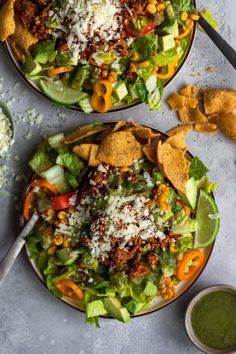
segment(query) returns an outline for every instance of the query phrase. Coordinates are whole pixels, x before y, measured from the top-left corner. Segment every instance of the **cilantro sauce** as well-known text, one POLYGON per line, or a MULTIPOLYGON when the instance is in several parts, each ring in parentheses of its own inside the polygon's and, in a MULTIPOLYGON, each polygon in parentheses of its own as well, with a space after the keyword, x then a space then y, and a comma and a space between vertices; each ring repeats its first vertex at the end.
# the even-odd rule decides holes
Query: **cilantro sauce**
POLYGON ((195 334, 202 343, 207 346, 214 349, 229 349, 236 346, 236 295, 228 291, 221 290, 212 292, 204 296, 197 302, 192 311, 191 322, 195 334))

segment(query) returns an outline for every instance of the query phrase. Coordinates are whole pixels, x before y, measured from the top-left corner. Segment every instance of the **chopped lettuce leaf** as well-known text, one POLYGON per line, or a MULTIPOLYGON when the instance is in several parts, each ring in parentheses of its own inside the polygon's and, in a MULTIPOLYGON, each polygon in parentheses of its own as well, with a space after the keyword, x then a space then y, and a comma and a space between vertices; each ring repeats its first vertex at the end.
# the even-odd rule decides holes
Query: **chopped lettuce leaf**
POLYGON ((178 252, 186 252, 188 250, 193 249, 193 236, 191 232, 183 234, 181 237, 179 237, 176 244, 178 252))
POLYGON ((156 52, 157 52, 158 46, 158 36, 155 34, 151 34, 135 39, 132 44, 132 45, 134 49, 138 54, 139 56, 139 60, 141 60, 141 61, 150 59, 151 56, 156 52))
POLYGON ((125 306, 131 314, 134 314, 139 313, 145 304, 146 303, 141 303, 134 301, 136 300, 131 299, 128 303, 125 304, 125 306))
POLYGON ((188 11, 186 12, 194 11, 195 9, 194 4, 193 6, 192 0, 172 0, 171 2, 175 11, 178 13, 182 12, 183 11, 188 11))
POLYGON ((165 52, 161 53, 156 53, 152 58, 155 65, 161 67, 165 66, 169 64, 173 61, 177 54, 177 52, 176 48, 173 48, 165 52))
POLYGON ((35 172, 39 175, 41 176, 42 172, 46 171, 47 170, 54 165, 53 164, 50 160, 49 155, 49 153, 43 148, 38 148, 35 153, 33 157, 29 163, 30 166, 33 170, 35 172))
POLYGON ((91 66, 89 65, 83 65, 85 66, 80 67, 82 66, 78 67, 78 68, 72 80, 72 82, 71 87, 74 89, 82 90, 84 82, 88 79, 89 79, 91 68, 91 66))
POLYGON ((96 300, 87 304, 86 309, 86 317, 89 318, 97 317, 98 316, 107 314, 107 312, 105 308, 102 300, 96 300))
POLYGON ((184 234, 190 232, 195 232, 197 228, 198 224, 197 220, 196 220, 189 218, 185 221, 185 222, 181 224, 177 224, 172 227, 172 232, 175 234, 184 234))
POLYGON ((147 98, 148 92, 145 85, 144 80, 142 78, 138 78, 136 82, 136 86, 139 97, 142 102, 145 102, 147 98))
POLYGON ((148 281, 143 292, 146 296, 150 297, 158 295, 157 294, 157 287, 153 282, 149 281, 148 281))
POLYGON ((65 152, 67 153, 60 154, 57 159, 56 162, 58 165, 66 167, 72 174, 76 177, 80 176, 82 171, 85 166, 85 165, 84 161, 74 154, 69 152, 65 152))
POLYGON ((191 161, 189 168, 189 178, 193 177, 195 180, 196 181, 200 180, 209 170, 208 170, 197 156, 195 156, 191 161))

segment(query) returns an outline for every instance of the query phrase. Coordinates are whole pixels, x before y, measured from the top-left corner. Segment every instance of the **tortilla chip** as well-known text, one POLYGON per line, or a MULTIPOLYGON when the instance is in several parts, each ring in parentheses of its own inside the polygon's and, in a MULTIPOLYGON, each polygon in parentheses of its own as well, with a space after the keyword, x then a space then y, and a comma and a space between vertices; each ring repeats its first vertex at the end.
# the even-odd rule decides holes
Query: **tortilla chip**
POLYGON ((11 48, 14 54, 19 61, 24 62, 26 57, 25 53, 21 47, 17 44, 15 40, 13 40, 10 36, 7 40, 7 42, 11 48))
POLYGON ((142 153, 142 148, 141 144, 137 141, 131 132, 127 131, 121 131, 119 132, 115 132, 108 136, 101 142, 97 156, 97 159, 112 166, 120 167, 133 165, 134 160, 138 160, 142 158, 143 154, 142 153))
POLYGON ((225 91, 227 90, 205 90, 204 92, 203 90, 204 100, 204 109, 206 114, 211 114, 218 113, 222 111, 229 113, 233 111, 236 107, 236 91, 231 90, 225 91))
POLYGON ((81 127, 77 129, 71 134, 67 136, 64 140, 65 145, 66 144, 69 144, 74 143, 80 140, 90 136, 106 130, 110 128, 106 126, 95 125, 93 124, 89 124, 81 127))
POLYGON ((187 86, 180 90, 179 94, 180 92, 180 96, 181 95, 188 97, 192 96, 193 95, 192 90, 192 85, 188 84, 187 86))
POLYGON ((198 104, 198 100, 193 96, 188 97, 180 95, 178 93, 174 93, 167 99, 167 103, 171 106, 171 110, 178 111, 186 107, 196 108, 198 104))
POLYGON ((157 153, 158 161, 158 165, 161 171, 162 169, 165 175, 176 189, 180 191, 184 191, 188 178, 188 169, 189 165, 187 160, 185 157, 185 153, 179 149, 174 149, 171 145, 167 143, 163 143, 159 142, 158 147, 157 153))
POLYGON ((152 129, 151 128, 141 127, 143 128, 136 127, 138 128, 134 128, 131 130, 135 136, 140 138, 143 139, 155 139, 161 136, 160 135, 159 133, 153 133, 152 129))
POLYGON ((217 114, 213 114, 208 116, 207 115, 207 119, 209 123, 217 124, 219 115, 217 114))
POLYGON ((88 143, 83 143, 79 145, 73 147, 73 152, 80 157, 87 161, 89 160, 90 153, 91 147, 92 144, 88 143))
POLYGON ((167 98, 167 102, 170 106, 173 111, 178 111, 184 107, 185 107, 185 97, 177 93, 173 93, 167 98))
POLYGON ((168 134, 170 136, 172 136, 181 132, 185 133, 183 134, 185 135, 189 133, 189 132, 193 130, 193 125, 191 124, 187 124, 185 125, 180 125, 176 127, 170 129, 165 133, 168 134))
POLYGON ((115 125, 113 129, 113 132, 115 132, 122 129, 126 127, 126 122, 124 121, 118 121, 115 125))
POLYGON ((35 37, 33 35, 22 23, 20 19, 16 14, 15 16, 15 25, 16 25, 14 34, 10 37, 16 43, 18 47, 22 48, 22 51, 26 54, 28 53, 32 45, 36 44, 38 41, 39 40, 35 37))
POLYGON ((90 153, 88 164, 88 165, 92 167, 96 167, 102 162, 98 160, 97 157, 96 158, 99 149, 99 145, 93 144, 91 144, 90 153))
POLYGON ((201 113, 199 109, 197 108, 186 107, 188 106, 185 107, 178 111, 180 121, 183 123, 190 123, 205 122, 207 119, 205 115, 201 113))
POLYGON ((14 18, 14 6, 15 0, 7 0, 4 5, 0 11, 0 41, 4 41, 15 32, 16 26, 14 18))
POLYGON ((218 126, 221 131, 227 135, 227 136, 236 141, 236 116, 235 114, 222 112, 222 113, 219 114, 218 122, 218 126))
POLYGON ((157 163, 157 159, 156 148, 149 146, 144 146, 142 149, 143 152, 147 159, 152 162, 152 163, 156 165, 157 163))
POLYGON ((184 132, 180 132, 166 139, 165 142, 166 143, 170 144, 173 148, 177 149, 184 150, 186 151, 187 147, 185 140, 185 136, 184 132))
POLYGON ((201 133, 210 134, 215 134, 217 132, 217 128, 218 128, 217 124, 210 123, 206 122, 207 123, 196 123, 194 126, 194 130, 201 133))

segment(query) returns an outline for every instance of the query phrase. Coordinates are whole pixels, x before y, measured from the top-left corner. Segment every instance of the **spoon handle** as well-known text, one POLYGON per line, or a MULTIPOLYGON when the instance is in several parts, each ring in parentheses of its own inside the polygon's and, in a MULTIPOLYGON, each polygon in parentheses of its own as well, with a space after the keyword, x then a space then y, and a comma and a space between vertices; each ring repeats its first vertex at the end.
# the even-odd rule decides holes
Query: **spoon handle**
POLYGON ((17 257, 25 243, 25 238, 33 228, 38 220, 39 217, 37 213, 34 213, 31 218, 27 223, 7 253, 3 258, 0 263, 0 287, 3 282, 15 261, 17 257))
POLYGON ((236 52, 221 36, 201 15, 198 21, 199 25, 203 28, 210 38, 222 53, 231 64, 234 68, 236 71, 236 52))

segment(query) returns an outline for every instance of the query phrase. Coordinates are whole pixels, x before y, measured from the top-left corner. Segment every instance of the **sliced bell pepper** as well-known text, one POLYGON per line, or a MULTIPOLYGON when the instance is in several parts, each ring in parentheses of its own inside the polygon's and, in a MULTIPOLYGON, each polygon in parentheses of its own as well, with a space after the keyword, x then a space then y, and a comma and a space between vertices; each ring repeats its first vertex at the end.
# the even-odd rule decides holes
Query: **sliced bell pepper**
POLYGON ((66 66, 64 67, 59 67, 51 69, 50 68, 47 72, 47 76, 49 77, 54 76, 56 76, 60 74, 72 71, 75 68, 72 66, 66 66))
POLYGON ((141 29, 139 30, 135 30, 131 19, 124 21, 124 27, 127 35, 132 38, 138 38, 143 36, 149 33, 154 30, 157 24, 156 25, 156 21, 153 20, 149 21, 149 23, 141 29))
POLYGON ((167 80, 169 79, 174 75, 175 71, 176 65, 178 62, 178 56, 176 56, 173 61, 169 64, 168 65, 168 72, 165 74, 164 74, 157 72, 156 75, 158 79, 167 80))
POLYGON ((84 298, 84 294, 83 292, 78 285, 77 285, 72 281, 68 279, 63 279, 59 281, 54 283, 55 287, 64 295, 72 299, 77 300, 81 300, 84 298))
POLYGON ((37 187, 39 187, 47 190, 55 194, 57 193, 57 189, 55 185, 43 179, 36 179, 31 182, 31 186, 32 188, 37 187))
POLYGON ((33 192, 30 190, 27 194, 25 200, 24 199, 23 212, 23 216, 26 221, 28 221, 30 217, 30 211, 32 207, 32 198, 33 192))
POLYGON ((192 28, 188 28, 178 36, 174 39, 178 39, 179 40, 184 38, 188 36, 192 30, 192 28))
POLYGON ((181 280, 187 280, 191 278, 200 268, 204 262, 205 258, 205 254, 198 250, 191 250, 183 256, 183 257, 179 263, 179 265, 176 272, 176 276, 181 280))
POLYGON ((63 195, 59 195, 51 198, 51 202, 53 209, 58 210, 66 209, 70 207, 75 206, 75 204, 73 200, 75 198, 77 198, 77 192, 73 191, 74 192, 70 192, 63 195))

